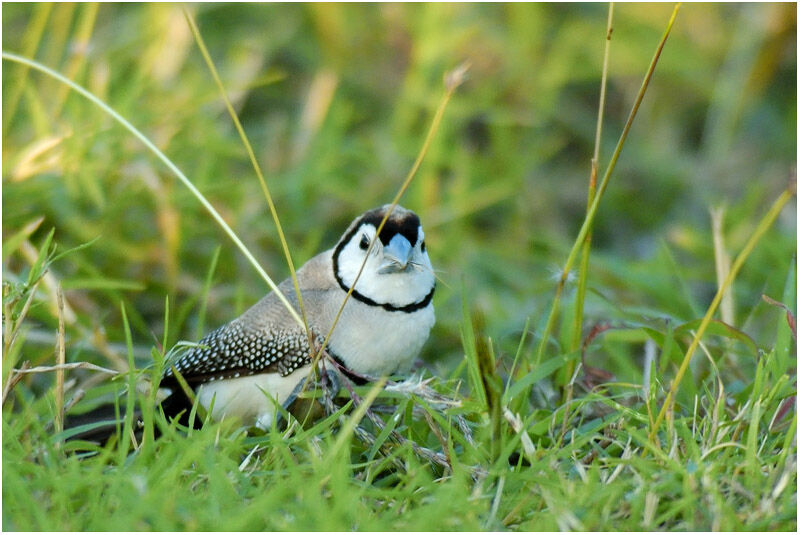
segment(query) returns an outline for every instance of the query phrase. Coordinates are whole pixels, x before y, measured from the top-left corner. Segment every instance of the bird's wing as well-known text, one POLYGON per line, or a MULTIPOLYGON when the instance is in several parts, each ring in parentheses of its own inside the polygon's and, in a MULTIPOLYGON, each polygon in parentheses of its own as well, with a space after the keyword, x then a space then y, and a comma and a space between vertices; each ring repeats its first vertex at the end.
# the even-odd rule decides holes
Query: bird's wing
POLYGON ((278 373, 283 377, 310 362, 308 341, 304 331, 297 329, 268 332, 248 329, 237 322, 233 322, 210 333, 166 369, 164 379, 173 377, 173 366, 191 386, 215 380, 265 373, 278 373))
MULTIPOLYGON (((304 330, 296 324, 273 291, 266 296, 237 319, 205 336, 199 343, 166 367, 163 380, 174 380, 173 366, 192 387, 209 381, 265 373, 278 373, 284 377, 310 362, 308 338, 304 330)), ((333 278, 330 270, 325 268, 329 263, 330 250, 310 260, 298 272, 308 321, 317 341, 321 342, 330 322, 332 304, 337 305, 328 293, 338 291, 332 282, 333 278)), ((299 309, 291 278, 280 283, 279 287, 295 309, 299 309)))

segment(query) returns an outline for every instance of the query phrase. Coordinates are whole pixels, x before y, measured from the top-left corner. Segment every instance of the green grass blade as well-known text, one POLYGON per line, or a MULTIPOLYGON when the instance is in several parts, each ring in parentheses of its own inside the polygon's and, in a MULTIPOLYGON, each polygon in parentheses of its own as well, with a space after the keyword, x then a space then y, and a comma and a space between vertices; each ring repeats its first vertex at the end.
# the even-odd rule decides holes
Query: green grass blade
MULTIPOLYGON (((592 157, 587 199, 587 211, 593 202, 596 192, 596 186, 603 118, 605 107, 606 90, 611 39, 613 30, 613 10, 614 6, 613 2, 609 4, 606 31, 606 38, 601 76, 600 91, 593 157, 592 157)), ((578 276, 575 311, 573 323, 573 337, 570 349, 575 351, 580 347, 583 322, 583 315, 591 247, 591 232, 588 232, 584 241, 581 252, 581 259, 578 276)), ((566 381, 572 374, 574 366, 571 362, 565 369, 566 381)))
POLYGON ((794 186, 789 186, 776 200, 760 222, 735 260, 726 278, 720 286, 701 323, 687 351, 650 433, 651 440, 653 440, 666 413, 671 407, 675 394, 688 367, 692 356, 697 347, 721 301, 723 295, 729 289, 748 257, 778 216, 784 207, 795 194, 794 186))
POLYGON ((566 261, 559 281, 545 330, 542 335, 535 359, 535 365, 540 363, 556 320, 561 293, 576 257, 588 234, 591 229, 599 204, 608 185, 610 177, 613 171, 644 96, 678 12, 680 4, 677 3, 645 76, 629 116, 606 171, 600 183, 593 201, 588 209, 583 223, 566 261))
POLYGON ((299 326, 304 327, 303 321, 276 285, 263 269, 248 249, 205 197, 163 152, 158 149, 154 144, 128 121, 100 99, 84 88, 53 70, 37 62, 10 52, 3 51, 1 55, 3 59, 26 65, 50 76, 65 84, 92 102, 122 125, 137 138, 161 160, 179 179, 192 193, 239 249, 278 297, 299 326))
POLYGON ((133 346, 131 332, 124 303, 120 305, 126 341, 128 364, 127 381, 128 379, 124 421, 122 435, 118 444, 118 463, 121 465, 128 453, 132 438, 133 431, 136 393, 136 371, 133 353, 133 346))

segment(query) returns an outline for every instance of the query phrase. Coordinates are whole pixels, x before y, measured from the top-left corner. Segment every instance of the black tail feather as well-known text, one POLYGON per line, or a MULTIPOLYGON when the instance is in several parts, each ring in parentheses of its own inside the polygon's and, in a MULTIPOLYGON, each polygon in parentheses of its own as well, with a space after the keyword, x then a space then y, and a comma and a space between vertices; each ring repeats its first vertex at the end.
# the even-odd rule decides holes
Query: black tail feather
MULTIPOLYGON (((192 403, 189 399, 183 392, 179 391, 175 391, 162 401, 160 405, 168 421, 172 421, 177 419, 180 424, 186 427, 190 426, 189 419, 192 407, 192 403)), ((192 427, 199 430, 202 426, 202 421, 199 417, 195 417, 192 427)))
MULTIPOLYGON (((80 440, 102 445, 106 444, 111 438, 121 431, 127 412, 125 407, 111 403, 107 403, 82 414, 66 415, 64 427, 65 431, 74 430, 74 434, 68 433, 67 440, 80 440)), ((169 422, 176 418, 181 425, 189 427, 189 417, 192 406, 187 396, 181 390, 171 394, 160 403, 160 407, 169 422)), ((143 434, 142 410, 135 408, 133 415, 133 427, 135 439, 140 440, 143 434)), ((192 426, 198 430, 202 425, 201 418, 195 418, 192 426)), ((154 435, 157 439, 161 433, 158 426, 154 427, 154 435)))
MULTIPOLYGON (((123 427, 126 414, 124 407, 119 407, 111 402, 97 407, 85 413, 76 415, 67 415, 64 424, 65 431, 75 430, 75 434, 68 434, 67 440, 80 440, 103 445, 123 427), (78 428, 86 428, 82 431, 78 428)), ((141 419, 141 412, 137 410, 134 414, 134 423, 141 419)))

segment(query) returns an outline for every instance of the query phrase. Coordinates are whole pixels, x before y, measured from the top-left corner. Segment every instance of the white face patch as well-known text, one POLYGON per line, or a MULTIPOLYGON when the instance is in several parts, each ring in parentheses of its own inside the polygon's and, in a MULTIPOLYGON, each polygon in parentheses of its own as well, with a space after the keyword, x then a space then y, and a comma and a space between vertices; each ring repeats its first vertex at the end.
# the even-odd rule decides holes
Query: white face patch
POLYGON ((413 244, 406 237, 398 233, 393 236, 385 246, 380 239, 375 239, 376 227, 371 223, 362 223, 344 246, 338 249, 337 268, 337 277, 347 288, 351 287, 366 257, 366 263, 356 285, 355 290, 364 297, 380 305, 390 305, 394 307, 405 307, 423 301, 433 288, 435 283, 433 269, 424 245, 424 233, 420 225, 417 229, 417 235, 413 244), (368 245, 374 240, 371 251, 368 245))

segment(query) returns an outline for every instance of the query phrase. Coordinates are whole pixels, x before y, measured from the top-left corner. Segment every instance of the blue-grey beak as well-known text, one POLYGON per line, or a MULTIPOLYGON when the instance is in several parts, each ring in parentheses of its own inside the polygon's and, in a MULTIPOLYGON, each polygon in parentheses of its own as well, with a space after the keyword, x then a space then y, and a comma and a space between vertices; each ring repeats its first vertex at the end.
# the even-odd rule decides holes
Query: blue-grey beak
POLYGON ((383 274, 401 272, 407 269, 413 249, 410 243, 405 237, 397 233, 383 249, 383 261, 377 273, 383 274))

